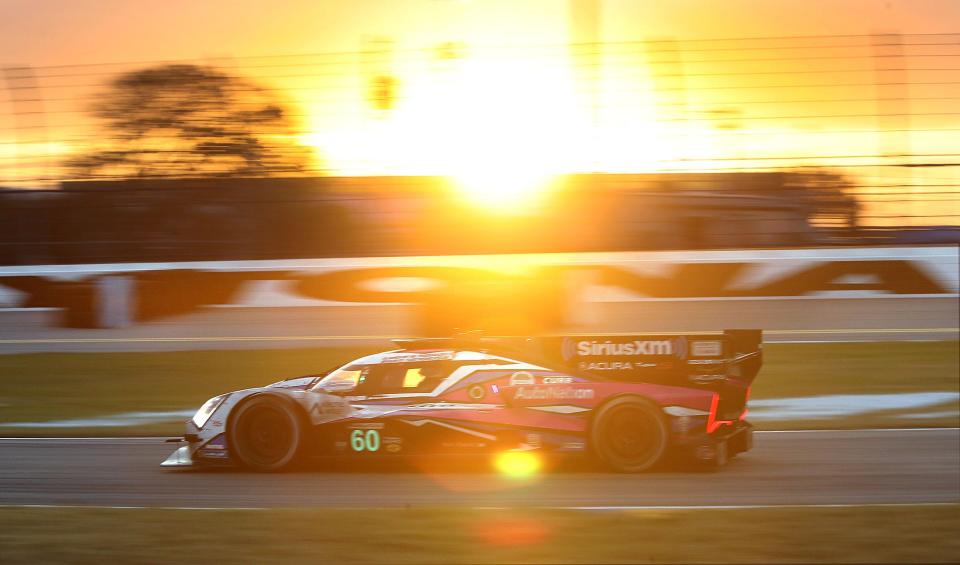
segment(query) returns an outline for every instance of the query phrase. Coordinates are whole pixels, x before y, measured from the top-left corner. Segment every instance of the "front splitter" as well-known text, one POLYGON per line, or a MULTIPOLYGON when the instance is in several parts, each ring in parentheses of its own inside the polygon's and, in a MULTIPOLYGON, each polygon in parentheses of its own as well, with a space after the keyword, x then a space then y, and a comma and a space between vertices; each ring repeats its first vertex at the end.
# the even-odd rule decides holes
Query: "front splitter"
POLYGON ((165 460, 161 463, 161 467, 192 467, 197 466, 191 455, 189 445, 185 445, 176 450, 165 460))

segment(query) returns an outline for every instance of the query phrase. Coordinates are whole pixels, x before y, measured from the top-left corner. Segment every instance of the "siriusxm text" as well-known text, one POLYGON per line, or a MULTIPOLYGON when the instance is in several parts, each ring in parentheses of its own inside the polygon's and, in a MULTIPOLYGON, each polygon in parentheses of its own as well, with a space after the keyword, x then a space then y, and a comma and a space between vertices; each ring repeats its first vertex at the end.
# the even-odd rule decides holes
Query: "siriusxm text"
POLYGON ((630 342, 617 343, 609 341, 600 341, 584 340, 577 343, 576 351, 578 356, 649 355, 673 355, 673 345, 671 340, 637 340, 630 342))

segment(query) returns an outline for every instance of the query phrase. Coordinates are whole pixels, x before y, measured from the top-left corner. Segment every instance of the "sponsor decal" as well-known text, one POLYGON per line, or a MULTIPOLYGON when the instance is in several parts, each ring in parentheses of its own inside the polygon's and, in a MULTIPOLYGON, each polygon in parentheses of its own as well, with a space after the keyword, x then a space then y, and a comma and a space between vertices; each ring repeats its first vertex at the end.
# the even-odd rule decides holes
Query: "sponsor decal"
POLYGON ((341 381, 333 381, 325 382, 322 386, 322 390, 333 391, 343 391, 350 390, 356 387, 355 383, 349 380, 343 380, 341 381))
POLYGON ((619 371, 623 370, 625 371, 642 368, 652 368, 657 367, 657 363, 635 362, 586 362, 582 361, 578 363, 579 370, 596 371, 605 371, 603 370, 619 371))
POLYGON ((715 357, 722 356, 722 342, 717 340, 710 341, 696 341, 692 342, 692 346, 691 355, 698 357, 715 357))
POLYGON ((535 379, 533 375, 529 372, 525 371, 519 371, 512 374, 509 381, 510 386, 535 385, 535 379))
POLYGON ((723 381, 727 378, 725 374, 719 373, 721 374, 709 374, 691 375, 689 378, 691 381, 702 384, 706 384, 714 382, 723 381))
POLYGON ((223 435, 219 435, 201 448, 198 453, 202 457, 207 458, 224 459, 229 457, 226 448, 226 437, 223 435))
POLYGON ((375 423, 360 423, 350 424, 347 429, 356 430, 382 430, 384 427, 384 423, 380 422, 375 423))
POLYGON ((387 355, 381 359, 381 363, 397 363, 420 362, 431 361, 450 360, 454 359, 454 351, 443 351, 432 353, 402 353, 387 355))
POLYGON ((570 384, 574 382, 573 377, 567 376, 559 376, 561 377, 553 376, 542 377, 542 384, 570 384))
POLYGON ((621 357, 644 356, 674 356, 682 359, 687 357, 687 339, 684 335, 672 338, 656 339, 628 339, 620 342, 614 339, 591 339, 565 338, 561 345, 561 354, 565 361, 569 362, 578 357, 621 357))
POLYGON ((442 442, 440 446, 447 448, 481 448, 486 447, 487 444, 482 442, 474 442, 458 441, 456 442, 442 442))
POLYGON ((585 442, 576 441, 571 442, 566 442, 561 444, 561 449, 576 450, 582 450, 585 446, 585 442))
POLYGON ((586 388, 564 387, 565 388, 553 387, 534 386, 532 387, 522 387, 518 388, 514 397, 515 399, 526 400, 556 400, 579 399, 593 399, 595 394, 594 390, 590 388, 586 388))
POLYGON ((481 385, 474 385, 468 389, 468 396, 472 399, 477 401, 481 400, 485 397, 486 393, 485 388, 481 385))
POLYGON ((487 404, 477 405, 479 404, 459 403, 450 403, 443 402, 439 403, 428 403, 418 404, 400 408, 402 411, 415 411, 424 410, 428 411, 433 410, 462 410, 485 409, 495 408, 495 405, 487 404))
POLYGON ((390 453, 396 453, 401 451, 403 442, 401 437, 382 437, 383 448, 390 453))
POLYGON ((673 344, 671 340, 635 340, 631 342, 618 343, 607 340, 602 342, 593 340, 582 340, 577 343, 576 352, 578 356, 616 356, 639 355, 673 355, 673 344))
POLYGON ((524 442, 529 445, 533 447, 537 448, 541 447, 542 443, 542 439, 540 433, 527 433, 524 438, 524 442))
POLYGON ((312 420, 316 422, 328 420, 346 416, 351 410, 350 404, 342 397, 323 395, 310 407, 310 415, 312 420))

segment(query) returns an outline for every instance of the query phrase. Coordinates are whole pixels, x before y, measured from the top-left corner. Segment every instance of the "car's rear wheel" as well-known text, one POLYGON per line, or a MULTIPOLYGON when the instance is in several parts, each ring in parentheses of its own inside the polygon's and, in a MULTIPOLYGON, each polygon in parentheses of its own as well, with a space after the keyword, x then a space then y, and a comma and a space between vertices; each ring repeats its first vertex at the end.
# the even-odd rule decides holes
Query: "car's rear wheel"
POLYGON ((303 441, 303 432, 300 418, 295 407, 288 400, 272 395, 256 396, 239 406, 231 417, 229 425, 228 443, 232 456, 241 464, 249 469, 260 472, 273 472, 288 468, 297 460, 303 441))
POLYGON ((616 472, 633 473, 644 471, 658 462, 665 452, 668 442, 668 433, 666 421, 661 411, 647 400, 636 397, 623 397, 612 400, 602 407, 592 423, 590 438, 592 449, 601 462, 616 472))

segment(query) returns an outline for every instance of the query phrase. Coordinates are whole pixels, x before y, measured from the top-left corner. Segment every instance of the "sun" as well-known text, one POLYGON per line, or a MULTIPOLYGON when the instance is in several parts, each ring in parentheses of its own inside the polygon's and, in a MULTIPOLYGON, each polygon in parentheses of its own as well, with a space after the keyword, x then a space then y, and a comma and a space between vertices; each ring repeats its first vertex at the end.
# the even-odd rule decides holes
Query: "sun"
POLYGON ((474 204, 507 213, 528 211, 537 205, 555 177, 575 167, 576 146, 581 142, 578 106, 573 96, 570 78, 563 67, 545 68, 522 61, 480 59, 464 61, 457 75, 447 78, 447 89, 424 91, 421 98, 431 102, 411 109, 420 131, 411 141, 416 145, 431 148, 428 166, 451 178, 466 200, 474 204))
POLYGON ((563 162, 563 145, 544 138, 538 126, 514 122, 513 131, 505 131, 496 124, 474 123, 460 135, 451 138, 451 145, 443 150, 445 154, 441 166, 465 199, 472 204, 505 213, 522 213, 534 210, 544 197, 551 182, 563 169, 557 166, 563 162))

